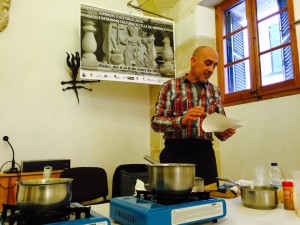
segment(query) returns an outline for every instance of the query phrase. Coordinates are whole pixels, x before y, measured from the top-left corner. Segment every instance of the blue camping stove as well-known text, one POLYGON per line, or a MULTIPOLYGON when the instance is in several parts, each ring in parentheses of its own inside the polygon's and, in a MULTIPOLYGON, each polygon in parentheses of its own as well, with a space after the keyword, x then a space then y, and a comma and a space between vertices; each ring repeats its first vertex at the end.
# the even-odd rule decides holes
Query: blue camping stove
POLYGON ((163 199, 159 199, 156 197, 151 196, 146 198, 143 194, 137 197, 136 196, 120 197, 112 198, 110 202, 110 218, 115 221, 123 225, 156 225, 160 224, 167 225, 184 225, 198 223, 208 221, 216 222, 220 218, 225 217, 226 213, 226 202, 222 199, 207 197, 197 197, 192 193, 187 199, 182 197, 175 197, 175 200, 163 199))

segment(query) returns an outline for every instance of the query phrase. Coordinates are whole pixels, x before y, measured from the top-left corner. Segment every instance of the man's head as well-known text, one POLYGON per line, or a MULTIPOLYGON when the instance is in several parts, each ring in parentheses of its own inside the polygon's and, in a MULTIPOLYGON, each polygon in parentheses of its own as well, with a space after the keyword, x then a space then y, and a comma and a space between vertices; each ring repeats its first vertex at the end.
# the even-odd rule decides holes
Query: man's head
POLYGON ((207 82, 213 73, 215 68, 218 64, 218 55, 216 51, 212 48, 207 46, 199 46, 194 52, 191 58, 191 68, 188 77, 189 80, 193 82, 199 82, 199 81, 203 82, 207 82))

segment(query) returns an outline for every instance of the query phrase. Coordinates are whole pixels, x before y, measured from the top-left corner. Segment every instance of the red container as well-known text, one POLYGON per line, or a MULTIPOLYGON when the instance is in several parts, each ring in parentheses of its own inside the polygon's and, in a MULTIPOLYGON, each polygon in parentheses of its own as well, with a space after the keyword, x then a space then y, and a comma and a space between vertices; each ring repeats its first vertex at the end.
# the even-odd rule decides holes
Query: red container
POLYGON ((284 209, 289 210, 294 210, 293 193, 293 182, 291 181, 282 181, 283 194, 284 200, 284 209))

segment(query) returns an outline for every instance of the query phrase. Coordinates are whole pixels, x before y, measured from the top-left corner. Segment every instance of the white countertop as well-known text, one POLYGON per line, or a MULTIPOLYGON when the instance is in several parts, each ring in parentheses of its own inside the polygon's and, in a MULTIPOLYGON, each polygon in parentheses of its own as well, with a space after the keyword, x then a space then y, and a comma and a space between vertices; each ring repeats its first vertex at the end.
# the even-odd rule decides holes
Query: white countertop
MULTIPOLYGON (((219 219, 217 224, 226 225, 269 225, 267 224, 276 225, 300 225, 300 217, 298 217, 295 211, 291 211, 283 209, 283 203, 279 203, 276 209, 265 210, 253 209, 245 207, 243 205, 240 197, 232 199, 226 199, 226 205, 227 213, 225 217, 219 219)), ((109 218, 109 203, 104 204, 96 205, 91 206, 93 210, 104 216, 109 218)), ((216 223, 208 222, 200 224, 212 224, 216 225, 216 223)), ((112 224, 119 224, 117 223, 112 221, 112 224)))

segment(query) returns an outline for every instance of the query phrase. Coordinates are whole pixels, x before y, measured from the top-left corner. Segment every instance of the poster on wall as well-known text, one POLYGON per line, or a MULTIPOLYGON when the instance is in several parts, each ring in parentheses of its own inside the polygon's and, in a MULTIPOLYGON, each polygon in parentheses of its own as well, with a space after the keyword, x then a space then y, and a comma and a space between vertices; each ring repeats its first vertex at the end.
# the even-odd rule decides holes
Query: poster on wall
POLYGON ((174 22, 169 20, 134 15, 110 10, 87 5, 81 4, 81 25, 80 29, 81 47, 81 54, 80 77, 84 79, 104 80, 141 83, 150 84, 161 84, 170 79, 175 78, 174 39, 174 22))

